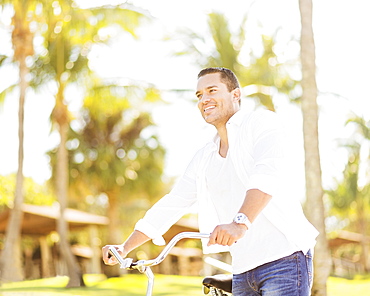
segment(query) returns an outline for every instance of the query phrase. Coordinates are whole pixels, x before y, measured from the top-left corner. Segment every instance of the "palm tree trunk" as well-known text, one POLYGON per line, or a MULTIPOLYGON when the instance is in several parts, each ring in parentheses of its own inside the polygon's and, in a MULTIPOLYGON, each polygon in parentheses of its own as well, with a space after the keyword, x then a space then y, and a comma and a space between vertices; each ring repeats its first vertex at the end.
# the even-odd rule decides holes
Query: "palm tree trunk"
POLYGON ((72 252, 71 247, 68 240, 69 234, 68 223, 65 217, 65 211, 67 207, 67 203, 68 199, 67 197, 68 179, 68 157, 67 152, 65 147, 66 141, 66 130, 68 130, 68 126, 59 126, 61 137, 61 142, 57 154, 57 172, 56 185, 57 197, 59 202, 60 208, 60 216, 57 222, 57 230, 59 234, 60 238, 60 248, 62 256, 66 263, 68 272, 69 280, 67 287, 75 287, 84 286, 81 269, 75 257, 72 252))
POLYGON ((15 0, 13 4, 15 12, 12 20, 14 28, 12 35, 12 41, 14 49, 14 60, 19 62, 19 73, 20 81, 19 85, 20 91, 19 101, 18 120, 19 125, 18 130, 19 147, 18 148, 18 168, 16 178, 16 185, 13 209, 11 211, 6 231, 6 235, 4 248, 1 253, 0 264, 1 279, 7 281, 19 281, 23 279, 21 244, 21 225, 23 218, 22 204, 24 200, 23 185, 24 178, 23 173, 24 149, 24 107, 26 92, 28 87, 28 83, 26 77, 29 72, 26 62, 26 57, 33 54, 33 36, 29 29, 29 23, 24 19, 27 11, 27 5, 15 0))
POLYGON ((64 42, 61 36, 59 34, 57 45, 57 70, 58 92, 56 98, 56 103, 52 115, 58 125, 60 138, 60 143, 57 152, 56 175, 56 193, 60 208, 60 216, 57 222, 57 228, 60 238, 60 248, 62 257, 66 262, 69 281, 66 287, 74 287, 85 286, 82 275, 82 272, 76 258, 73 254, 69 241, 69 234, 68 223, 65 218, 65 213, 68 203, 69 172, 68 167, 68 152, 66 148, 66 144, 68 139, 69 120, 68 119, 68 109, 64 102, 64 96, 65 84, 61 78, 65 68, 64 49, 64 42))
POLYGON ((68 239, 69 235, 68 223, 65 218, 65 212, 68 202, 68 153, 66 148, 66 144, 68 136, 68 121, 66 120, 67 116, 67 108, 62 102, 61 104, 64 90, 63 85, 60 85, 57 96, 57 101, 55 113, 60 115, 57 121, 59 126, 60 142, 57 153, 56 176, 56 193, 60 207, 60 216, 57 222, 57 228, 60 238, 60 248, 62 257, 66 262, 69 279, 67 287, 74 287, 85 286, 82 276, 82 272, 75 256, 74 256, 68 239))
POLYGON ((28 72, 28 69, 25 62, 25 57, 20 60, 20 86, 19 109, 18 113, 19 119, 18 136, 19 140, 18 155, 18 168, 16 178, 16 183, 14 203, 13 209, 11 210, 6 232, 5 245, 1 255, 1 279, 7 281, 23 281, 21 245, 21 225, 23 218, 22 204, 24 200, 23 185, 24 178, 23 173, 24 147, 23 143, 24 137, 24 109, 25 95, 28 84, 25 77, 28 72))
POLYGON ((316 243, 314 262, 315 274, 313 282, 312 295, 326 295, 326 284, 331 268, 331 259, 326 236, 325 223, 325 213, 323 199, 322 179, 319 150, 318 131, 318 116, 317 93, 316 76, 315 53, 315 48, 312 25, 312 0, 299 0, 300 11, 301 15, 301 42, 302 86, 302 106, 305 158, 306 186, 306 210, 308 218, 319 231, 320 233, 316 243))

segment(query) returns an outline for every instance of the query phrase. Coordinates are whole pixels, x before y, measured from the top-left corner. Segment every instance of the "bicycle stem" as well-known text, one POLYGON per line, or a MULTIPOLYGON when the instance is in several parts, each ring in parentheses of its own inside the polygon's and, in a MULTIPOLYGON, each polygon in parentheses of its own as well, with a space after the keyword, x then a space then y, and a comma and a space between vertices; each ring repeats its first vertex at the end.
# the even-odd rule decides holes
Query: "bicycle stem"
POLYGON ((147 277, 147 289, 146 296, 151 296, 153 292, 154 284, 154 274, 151 269, 150 267, 145 267, 145 272, 144 272, 147 277))
POLYGON ((148 279, 146 296, 152 296, 154 285, 154 275, 150 267, 156 265, 160 264, 166 257, 170 251, 176 244, 176 243, 182 239, 188 238, 197 239, 205 238, 209 238, 210 234, 205 234, 193 232, 182 232, 173 237, 166 247, 161 252, 156 259, 150 260, 141 260, 132 264, 139 266, 136 269, 140 271, 140 266, 144 268, 144 272, 148 279))

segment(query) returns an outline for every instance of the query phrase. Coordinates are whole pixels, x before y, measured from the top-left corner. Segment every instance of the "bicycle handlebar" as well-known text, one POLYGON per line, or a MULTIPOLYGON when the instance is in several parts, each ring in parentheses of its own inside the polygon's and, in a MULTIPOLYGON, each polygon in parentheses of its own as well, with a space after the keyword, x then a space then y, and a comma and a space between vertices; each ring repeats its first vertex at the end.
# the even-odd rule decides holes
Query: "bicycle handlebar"
POLYGON ((133 262, 133 259, 129 258, 123 259, 114 247, 110 247, 109 250, 117 259, 120 264, 120 267, 124 269, 135 269, 141 271, 139 272, 144 272, 146 267, 154 266, 160 264, 166 257, 170 251, 176 244, 180 240, 188 238, 196 239, 209 238, 210 234, 199 233, 195 232, 182 232, 173 237, 170 241, 158 256, 157 258, 149 260, 140 260, 136 262, 133 262))

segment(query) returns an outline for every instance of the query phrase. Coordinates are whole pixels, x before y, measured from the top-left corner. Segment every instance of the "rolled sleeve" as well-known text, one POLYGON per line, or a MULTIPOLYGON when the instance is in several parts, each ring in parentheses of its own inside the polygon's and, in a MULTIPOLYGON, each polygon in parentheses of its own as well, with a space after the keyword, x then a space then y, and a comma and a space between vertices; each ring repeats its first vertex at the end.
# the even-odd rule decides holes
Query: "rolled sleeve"
POLYGON ((137 230, 143 233, 152 239, 154 244, 158 245, 160 246, 165 245, 165 241, 162 236, 162 235, 158 230, 158 229, 153 226, 143 219, 141 219, 136 223, 135 228, 135 230, 137 230))
POLYGON ((246 190, 247 191, 251 189, 257 189, 263 192, 272 196, 276 195, 278 191, 279 187, 279 181, 277 177, 269 175, 263 174, 256 174, 251 176, 250 181, 246 190))

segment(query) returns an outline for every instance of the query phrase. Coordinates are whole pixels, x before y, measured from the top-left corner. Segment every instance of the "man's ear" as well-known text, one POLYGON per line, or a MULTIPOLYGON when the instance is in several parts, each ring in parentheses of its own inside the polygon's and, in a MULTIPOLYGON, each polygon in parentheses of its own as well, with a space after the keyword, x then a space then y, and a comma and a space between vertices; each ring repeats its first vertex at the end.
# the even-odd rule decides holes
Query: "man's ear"
POLYGON ((241 97, 241 92, 240 88, 237 88, 233 90, 233 99, 238 102, 240 101, 241 97))

